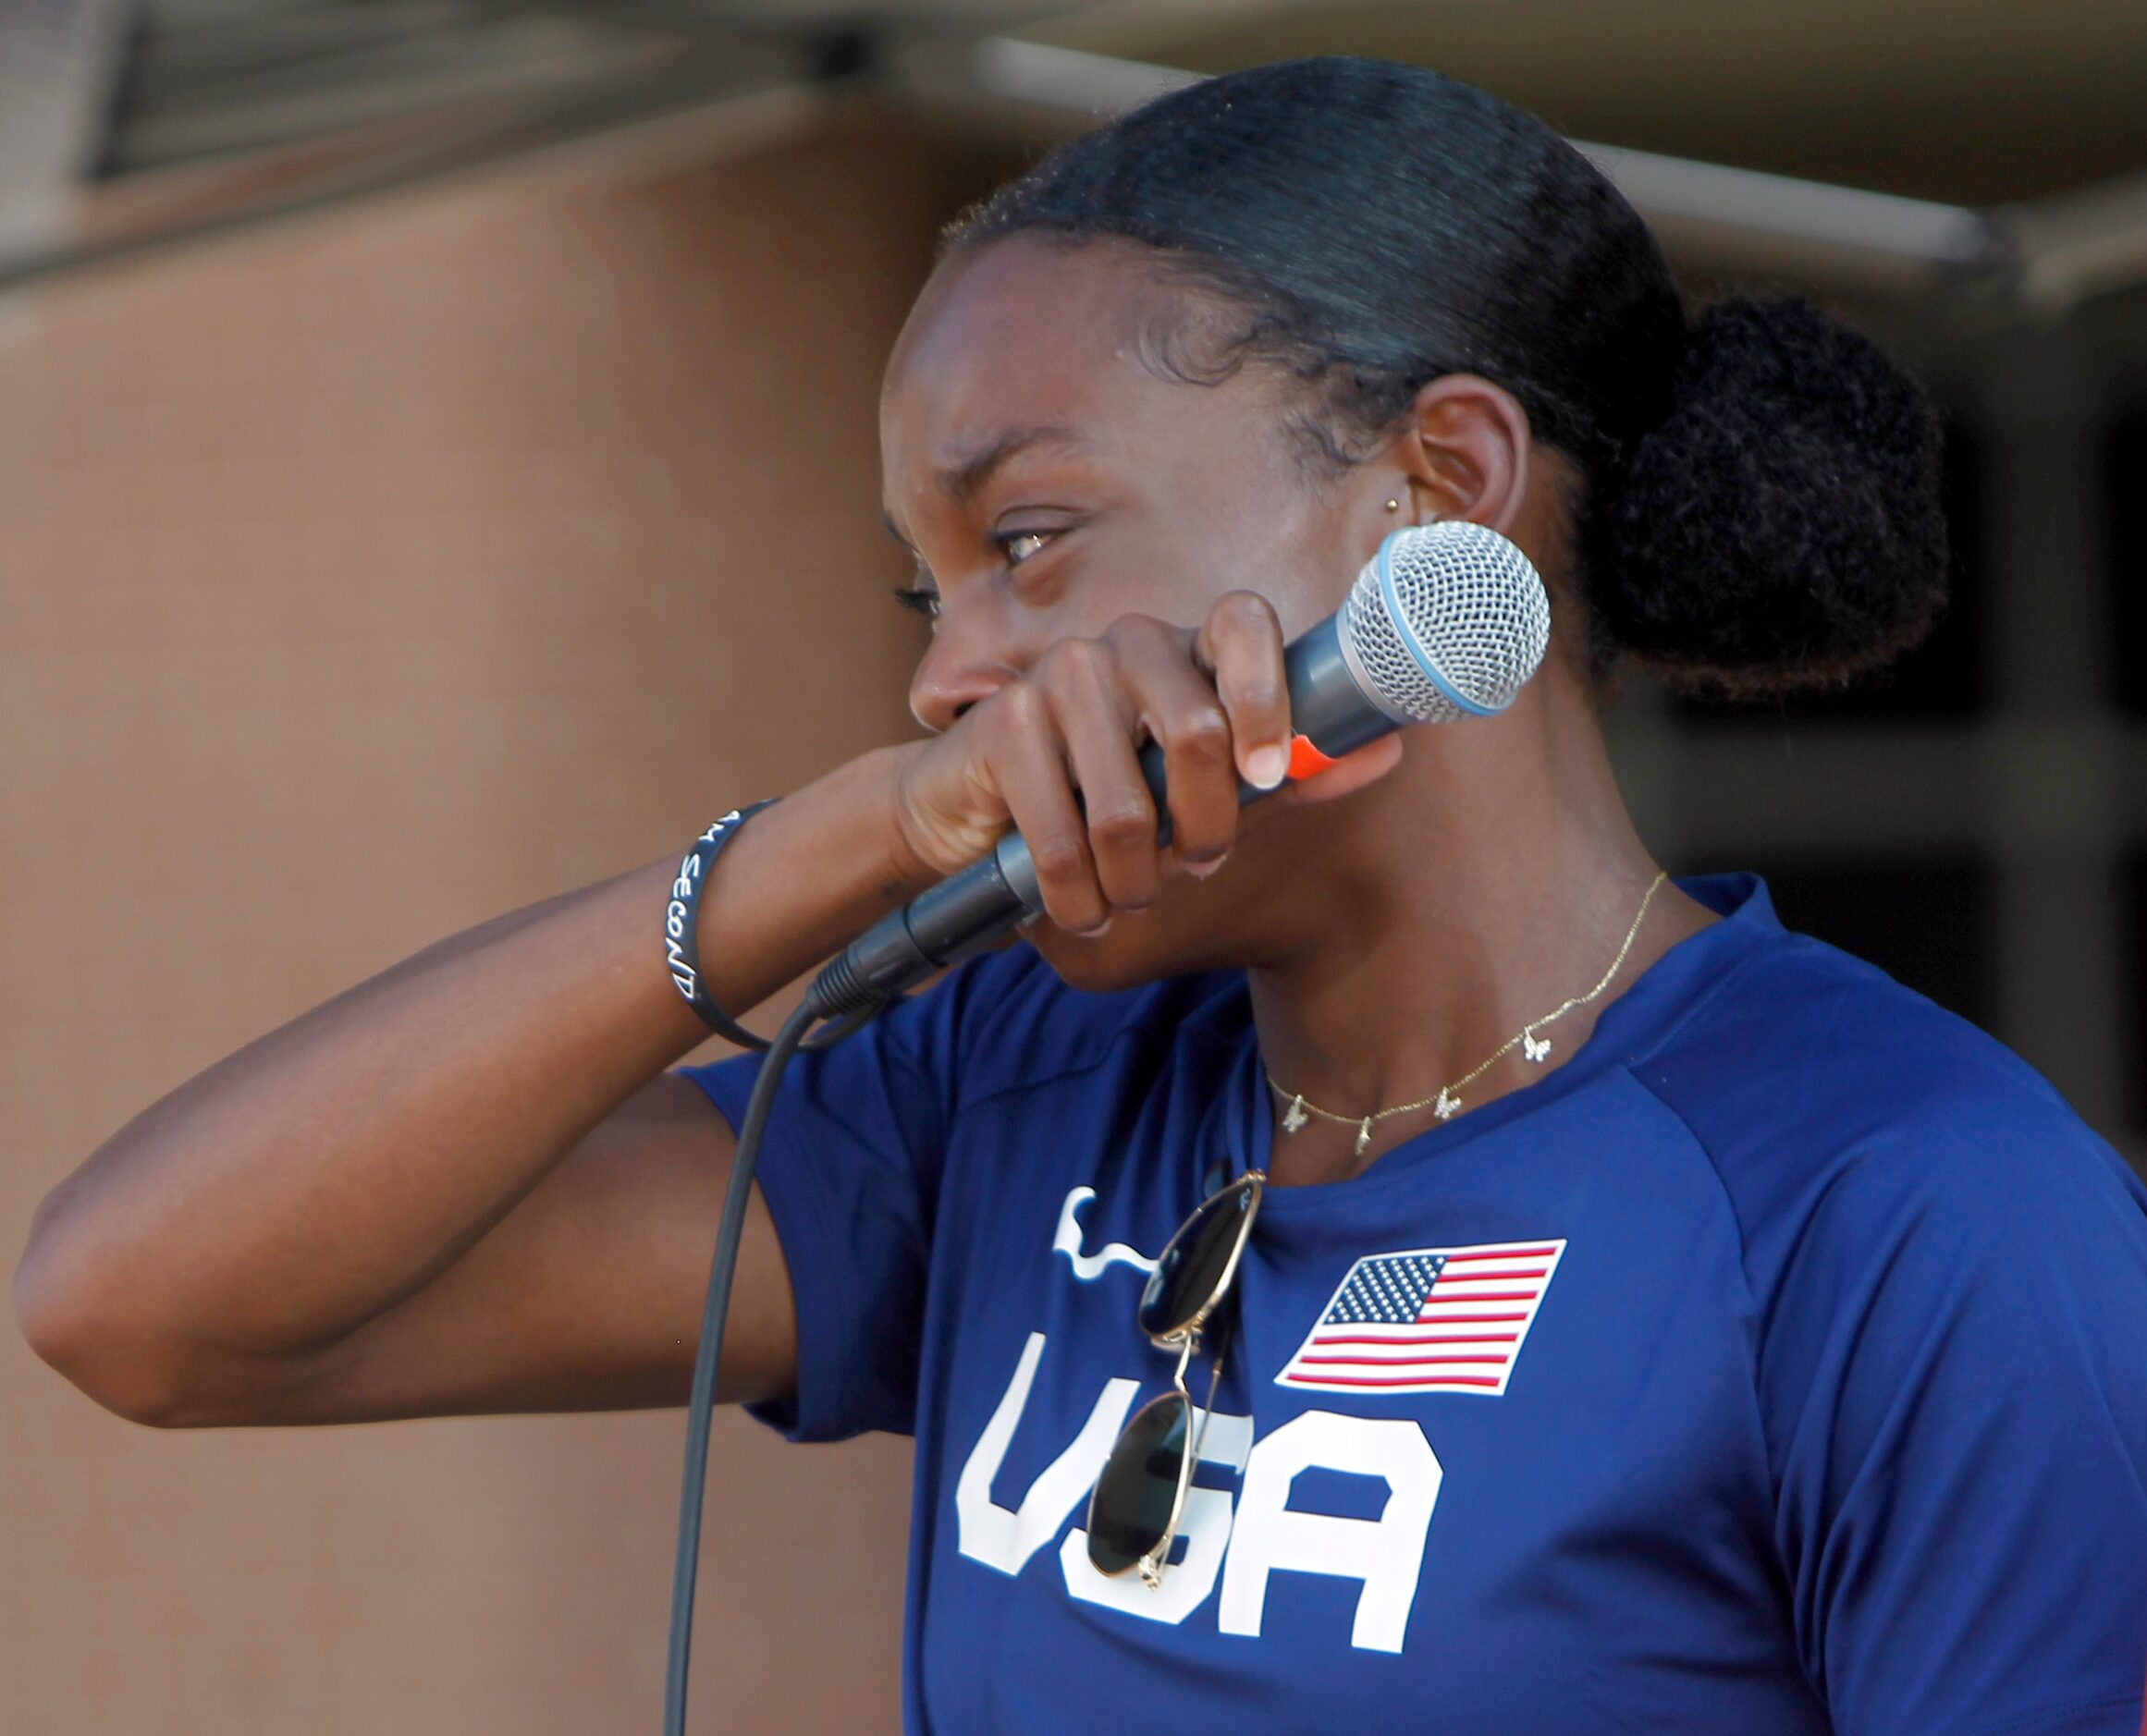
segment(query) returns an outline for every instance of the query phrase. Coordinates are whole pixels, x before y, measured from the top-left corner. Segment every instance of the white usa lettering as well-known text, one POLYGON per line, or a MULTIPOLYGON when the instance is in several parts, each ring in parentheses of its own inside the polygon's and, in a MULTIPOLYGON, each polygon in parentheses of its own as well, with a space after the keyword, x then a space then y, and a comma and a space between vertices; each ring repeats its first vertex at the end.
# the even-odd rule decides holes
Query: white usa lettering
POLYGON ((1222 1632, 1259 1635, 1269 1574, 1277 1570, 1327 1574, 1362 1581, 1351 1637, 1355 1648, 1400 1653, 1417 1585, 1429 1526, 1442 1482, 1442 1467, 1417 1424, 1406 1419, 1368 1418, 1308 1410, 1259 1441, 1246 1468, 1219 1614, 1222 1632), (1368 1521, 1293 1510, 1287 1506, 1293 1482, 1301 1472, 1317 1467, 1383 1478, 1390 1491, 1380 1519, 1368 1521))
POLYGON ((1123 1378, 1108 1382, 1074 1441, 1032 1483, 1018 1510, 1011 1512, 992 1500, 990 1490, 1024 1410, 1046 1341, 1045 1334, 1031 1332, 1008 1388, 958 1479, 956 1498, 959 1553, 1011 1575, 1017 1574, 1032 1555, 1055 1534, 1075 1504, 1086 1497, 1131 1406, 1139 1383, 1123 1378))
POLYGON ((1113 1263, 1123 1263, 1145 1273, 1152 1273, 1158 1262, 1122 1242, 1110 1242, 1093 1255, 1083 1253, 1082 1233, 1078 1214, 1081 1206, 1096 1197, 1095 1189, 1084 1186, 1071 1190, 1063 1202, 1053 1241, 1054 1252, 1067 1254, 1074 1278, 1084 1282, 1095 1282, 1113 1263))
MULTIPOLYGON (((1086 1532, 1076 1526, 1063 1540, 1058 1556, 1067 1592, 1076 1598, 1145 1620, 1181 1624, 1222 1584, 1217 1622, 1221 1632, 1258 1637, 1270 1573, 1308 1572, 1355 1580, 1361 1585, 1350 1641, 1356 1649, 1401 1652, 1444 1472, 1416 1422, 1307 1411, 1255 1442, 1252 1418, 1218 1412, 1208 1423, 1201 1461, 1242 1471, 1242 1495, 1198 1486, 1190 1490, 1181 1527, 1185 1551, 1152 1593, 1135 1576, 1103 1576, 1087 1561, 1086 1532), (1390 1493, 1378 1520, 1346 1519, 1290 1509, 1291 1489, 1299 1473, 1315 1468, 1382 1479, 1390 1493)), ((1003 1573, 1016 1575, 1085 1500, 1139 1388, 1133 1379, 1110 1379, 1074 1438, 1033 1482, 1014 1511, 999 1505, 990 1494, 1027 1402, 1048 1339, 1031 1333, 1004 1394, 961 1472, 955 1492, 959 1553, 1003 1573)))

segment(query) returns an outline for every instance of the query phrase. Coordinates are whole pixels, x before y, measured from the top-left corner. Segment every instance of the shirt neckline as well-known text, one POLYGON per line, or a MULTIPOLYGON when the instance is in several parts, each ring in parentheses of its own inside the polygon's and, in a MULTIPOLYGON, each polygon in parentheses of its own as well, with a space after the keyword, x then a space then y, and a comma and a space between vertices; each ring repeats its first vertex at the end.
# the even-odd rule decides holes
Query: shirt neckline
MULTIPOLYGON (((1352 1199, 1414 1180, 1423 1167, 1546 1107, 1645 1053, 1673 1031, 1737 961, 1785 935, 1763 880, 1749 872, 1676 878, 1675 886, 1723 919, 1673 945, 1605 1009, 1589 1036, 1564 1062, 1543 1077, 1443 1123, 1436 1122, 1381 1155, 1361 1175, 1339 1181, 1270 1189, 1262 1212, 1311 1210, 1342 1190, 1352 1199)), ((1224 1049, 1213 1100, 1203 1122, 1196 1175, 1243 1176, 1256 1153, 1265 1159, 1274 1137, 1274 1098, 1263 1070, 1245 975, 1237 971, 1233 990, 1219 998, 1206 1033, 1224 1049)))

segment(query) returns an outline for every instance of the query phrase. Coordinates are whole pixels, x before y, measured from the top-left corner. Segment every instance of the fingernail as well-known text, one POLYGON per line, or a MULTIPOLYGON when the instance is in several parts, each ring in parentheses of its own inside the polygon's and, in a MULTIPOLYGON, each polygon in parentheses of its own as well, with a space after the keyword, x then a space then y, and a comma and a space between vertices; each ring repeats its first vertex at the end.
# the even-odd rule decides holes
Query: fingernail
POLYGON ((1109 933, 1112 924, 1112 918, 1107 917, 1098 925, 1086 930, 1074 931, 1080 937, 1093 940, 1101 938, 1109 933))
POLYGON ((1185 862, 1184 865, 1190 874, 1204 879, 1211 876, 1222 867, 1227 857, 1203 862, 1185 862))
POLYGON ((1273 789, 1283 780, 1288 765, 1287 754, 1280 747, 1267 746, 1255 750, 1246 759, 1247 780, 1261 789, 1273 789))

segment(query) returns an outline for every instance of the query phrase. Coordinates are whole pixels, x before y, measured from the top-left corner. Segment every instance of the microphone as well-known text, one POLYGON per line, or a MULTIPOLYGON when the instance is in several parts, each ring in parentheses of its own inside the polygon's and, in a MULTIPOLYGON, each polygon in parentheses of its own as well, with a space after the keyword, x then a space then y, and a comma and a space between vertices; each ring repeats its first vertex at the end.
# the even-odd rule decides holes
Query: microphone
MULTIPOLYGON (((1340 610, 1289 645, 1284 654, 1293 732, 1290 777, 1302 777, 1403 725, 1492 715, 1505 709, 1538 668, 1549 642, 1549 605, 1540 578, 1523 552, 1495 531, 1463 520, 1396 530, 1362 570, 1340 610)), ((861 1013, 995 943, 1015 924, 1044 909, 1034 863, 1022 835, 1009 831, 991 852, 879 921, 820 972, 807 998, 823 1018, 861 1013)), ((1170 838, 1163 750, 1152 740, 1139 752, 1140 767, 1159 810, 1159 844, 1170 838)), ((1241 804, 1271 792, 1240 779, 1241 804)))

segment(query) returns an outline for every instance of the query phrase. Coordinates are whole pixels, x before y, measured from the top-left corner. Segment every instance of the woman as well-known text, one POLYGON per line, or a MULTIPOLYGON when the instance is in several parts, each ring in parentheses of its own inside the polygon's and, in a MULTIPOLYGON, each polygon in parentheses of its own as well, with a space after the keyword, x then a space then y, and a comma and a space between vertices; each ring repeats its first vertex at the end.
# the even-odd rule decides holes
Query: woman
MULTIPOLYGON (((959 226, 890 360, 881 410, 887 509, 936 629, 911 694, 929 739, 866 754, 749 820, 711 871, 696 934, 707 992, 743 1009, 1017 825, 1037 857, 1049 919, 788 1077, 768 1131, 722 1385, 801 1438, 893 1428, 918 1438, 906 1704, 915 1730, 1406 1728, 1972 1732, 2136 1730, 2147 1635, 2147 1195, 2043 1083, 1994 1043, 1859 962, 1782 929, 1748 875, 1663 884, 1613 788, 1596 713, 1601 681, 1627 655, 1677 680, 1765 694, 1870 668, 1923 630, 1943 590, 1932 419, 1915 387, 1870 345, 1793 303, 1724 303, 1689 324, 1656 243, 1613 189, 1538 121, 1423 70, 1320 59, 1198 84, 1069 147, 959 226), (1280 658, 1398 525, 1481 523, 1526 549, 1552 591, 1552 653, 1508 713, 1387 739, 1239 815, 1235 779, 1276 785, 1291 739, 1280 658), (1122 1424, 1173 1372, 1135 1320, 1143 1273, 1199 1201, 1255 1170, 1269 1181, 1235 1277, 1178 1555, 1113 1577, 1088 1559, 1082 1504, 1122 1424), (1159 853, 1135 745, 1164 747, 1175 846, 1159 853)), ((440 944, 234 1056, 124 1129, 47 1202, 17 1286, 32 1342, 100 1400, 142 1421, 186 1425, 678 1403, 684 1392, 716 1204, 755 1061, 664 1073, 705 1032, 667 979, 655 926, 675 869, 662 862, 440 944)))

